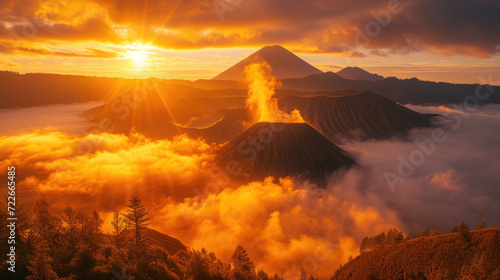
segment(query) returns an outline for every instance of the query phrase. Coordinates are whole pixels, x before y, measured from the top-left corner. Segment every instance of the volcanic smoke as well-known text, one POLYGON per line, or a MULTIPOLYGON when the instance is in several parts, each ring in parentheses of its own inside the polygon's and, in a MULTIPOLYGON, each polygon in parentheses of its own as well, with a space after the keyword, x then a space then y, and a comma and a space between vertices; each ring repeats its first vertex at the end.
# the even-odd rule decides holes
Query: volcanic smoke
POLYGON ((301 116, 299 110, 295 109, 289 114, 286 113, 279 109, 277 99, 273 97, 276 88, 279 84, 275 77, 270 74, 271 68, 269 64, 265 62, 254 63, 249 65, 245 68, 245 73, 246 79, 249 84, 248 96, 246 100, 246 104, 254 117, 253 122, 271 122, 294 123, 303 123, 305 122, 301 116))

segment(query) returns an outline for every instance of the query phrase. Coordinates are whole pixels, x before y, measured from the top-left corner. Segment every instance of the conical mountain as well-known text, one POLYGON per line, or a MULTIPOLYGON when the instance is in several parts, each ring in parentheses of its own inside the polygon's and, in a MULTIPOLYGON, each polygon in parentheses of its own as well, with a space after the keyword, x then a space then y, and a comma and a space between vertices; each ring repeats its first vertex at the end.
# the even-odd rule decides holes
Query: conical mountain
POLYGON ((278 79, 296 78, 300 78, 315 74, 321 74, 321 71, 281 46, 276 45, 274 46, 267 46, 261 49, 220 74, 213 78, 213 80, 243 80, 245 67, 250 64, 264 60, 270 65, 272 69, 271 74, 278 79))
POLYGON ((331 142, 315 129, 306 123, 275 123, 259 122, 254 125, 224 145, 217 154, 217 163, 224 168, 228 168, 237 173, 249 175, 251 179, 261 179, 269 176, 280 177, 299 175, 312 179, 324 179, 326 175, 343 167, 348 167, 355 164, 355 160, 346 152, 331 142))

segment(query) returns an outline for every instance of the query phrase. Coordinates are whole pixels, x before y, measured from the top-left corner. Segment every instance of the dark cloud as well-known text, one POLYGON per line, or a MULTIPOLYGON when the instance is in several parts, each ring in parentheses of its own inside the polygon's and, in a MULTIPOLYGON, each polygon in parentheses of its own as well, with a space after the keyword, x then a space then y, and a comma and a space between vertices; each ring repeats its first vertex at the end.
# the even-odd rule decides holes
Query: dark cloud
MULTIPOLYGON (((500 24, 500 2, 486 0, 478 1, 454 0, 433 1, 429 0, 411 1, 386 0, 382 1, 354 0, 329 1, 323 0, 308 1, 290 0, 266 1, 262 0, 242 1, 219 0, 213 1, 159 1, 134 1, 94 0, 92 6, 94 12, 78 13, 79 6, 68 6, 64 15, 57 15, 58 10, 36 15, 43 24, 38 27, 37 35, 29 39, 34 41, 52 39, 67 41, 92 40, 104 42, 123 43, 133 41, 147 41, 166 48, 195 48, 241 46, 261 46, 271 44, 282 44, 303 52, 324 53, 343 53, 347 56, 362 57, 366 55, 403 54, 418 52, 435 52, 445 55, 464 55, 484 58, 497 54, 500 49, 500 36, 496 29, 500 24), (117 27, 127 30, 124 34, 115 33, 117 27)), ((23 24, 9 24, 33 19, 37 10, 48 4, 40 1, 29 1, 25 6, 13 1, 4 1, 0 16, 0 33, 22 33, 23 24)))
MULTIPOLYGON (((419 1, 405 6, 400 14, 393 16, 387 27, 381 28, 380 34, 372 38, 370 46, 374 48, 385 47, 395 49, 399 48, 418 51, 424 48, 433 50, 446 55, 456 54, 486 57, 498 53, 498 46, 500 46, 500 36, 495 27, 500 25, 500 17, 496 16, 500 13, 500 3, 496 1, 458 1, 447 0, 443 1, 419 1)), ((362 28, 372 19, 364 19, 362 28)))
MULTIPOLYGON (((434 143, 434 150, 425 156, 422 164, 413 166, 414 170, 409 177, 402 176, 404 180, 397 183, 391 188, 385 176, 389 172, 401 176, 398 170, 402 162, 401 157, 410 162, 410 155, 416 151, 422 151, 414 141, 422 142, 432 138, 432 133, 437 128, 412 130, 407 139, 394 139, 385 141, 352 143, 344 148, 359 155, 361 165, 370 167, 369 178, 366 185, 361 184, 356 187, 362 191, 384 197, 389 208, 396 209, 411 233, 415 234, 427 227, 433 227, 440 223, 442 232, 451 231, 451 227, 464 221, 474 228, 481 213, 489 226, 496 227, 500 222, 496 214, 500 209, 500 191, 497 187, 500 180, 500 175, 497 171, 500 167, 500 156, 498 130, 500 123, 499 105, 487 105, 469 116, 459 111, 453 111, 445 107, 428 107, 410 106, 414 110, 428 113, 449 114, 449 120, 441 122, 441 128, 445 132, 446 140, 442 143, 434 143)), ((429 152, 432 145, 428 144, 429 152)))
POLYGON ((21 23, 12 26, 8 28, 0 24, 0 38, 12 40, 29 41, 38 41, 46 39, 68 41, 87 41, 92 40, 104 42, 109 42, 116 41, 117 36, 111 27, 104 21, 98 18, 90 18, 81 23, 73 25, 68 23, 48 23, 38 18, 33 17, 21 23))

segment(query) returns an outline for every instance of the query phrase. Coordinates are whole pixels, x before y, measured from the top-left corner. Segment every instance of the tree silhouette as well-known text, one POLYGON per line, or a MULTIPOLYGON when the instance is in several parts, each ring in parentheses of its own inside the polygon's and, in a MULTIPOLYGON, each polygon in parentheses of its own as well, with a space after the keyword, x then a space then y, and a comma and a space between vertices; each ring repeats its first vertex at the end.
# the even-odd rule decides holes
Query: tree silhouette
POLYGON ((73 209, 72 207, 68 206, 65 210, 64 212, 65 216, 62 216, 62 220, 66 223, 65 232, 67 236, 67 239, 73 247, 76 243, 76 241, 77 219, 76 218, 77 214, 73 209))
POLYGON ((53 247, 56 243, 60 228, 61 224, 60 218, 53 214, 50 208, 50 206, 46 198, 43 197, 35 201, 34 208, 33 218, 34 222, 34 227, 37 230, 36 235, 38 237, 43 241, 45 241, 48 246, 53 247))
POLYGON ((186 270, 186 274, 194 280, 210 279, 211 277, 209 267, 209 262, 206 254, 202 253, 204 252, 193 249, 190 254, 190 258, 187 264, 186 270))
POLYGON ((229 261, 234 266, 235 274, 235 279, 250 279, 254 278, 255 274, 255 266, 249 257, 246 251, 242 246, 238 246, 229 261))
POLYGON ((436 236, 440 235, 439 229, 439 225, 438 224, 432 232, 431 232, 430 236, 436 236))
POLYGON ((479 221, 477 226, 477 230, 480 230, 486 228, 486 223, 483 218, 483 216, 481 213, 478 218, 479 221))
POLYGON ((145 207, 137 196, 134 196, 129 200, 130 204, 126 206, 128 207, 124 216, 125 220, 125 224, 133 230, 134 237, 133 242, 134 240, 134 249, 137 254, 138 250, 145 245, 145 239, 142 235, 142 231, 149 225, 148 221, 151 219, 146 217, 149 213, 147 212, 145 207))
POLYGON ((418 236, 421 237, 426 237, 430 236, 430 231, 428 227, 418 236))
MULTIPOLYGON (((29 263, 28 270, 32 273, 25 279, 30 280, 50 280, 48 279, 61 280, 65 278, 60 278, 54 270, 52 264, 53 260, 49 254, 49 247, 46 243, 46 241, 42 240, 38 247, 37 252, 34 257, 29 263)), ((67 278, 71 280, 71 277, 67 278)))
POLYGON ((462 223, 459 225, 454 227, 451 233, 456 232, 460 233, 464 240, 468 243, 470 243, 471 239, 470 229, 468 225, 464 223, 462 223))
POLYGON ((119 249, 123 248, 125 242, 126 236, 126 226, 124 220, 118 211, 113 212, 113 219, 111 223, 113 229, 112 233, 113 235, 113 239, 115 247, 119 249))

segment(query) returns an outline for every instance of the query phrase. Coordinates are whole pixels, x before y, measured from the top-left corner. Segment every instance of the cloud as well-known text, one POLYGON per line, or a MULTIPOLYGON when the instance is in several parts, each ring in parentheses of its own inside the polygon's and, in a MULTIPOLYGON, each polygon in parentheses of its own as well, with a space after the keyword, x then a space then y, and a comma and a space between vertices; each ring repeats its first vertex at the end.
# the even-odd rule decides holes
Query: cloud
POLYGON ((52 50, 44 47, 36 47, 26 46, 22 44, 2 43, 0 40, 0 53, 13 54, 43 55, 66 57, 73 57, 96 58, 115 58, 120 57, 118 53, 112 51, 108 51, 91 48, 87 48, 82 52, 68 51, 68 52, 56 50, 52 50))
POLYGON ((298 0, 254 1, 200 1, 196 0, 182 1, 133 1, 95 0, 87 7, 75 2, 69 5, 57 0, 51 4, 44 1, 30 1, 25 5, 19 5, 12 1, 3 7, 0 19, 0 34, 22 34, 29 22, 37 28, 30 41, 60 40, 69 42, 89 40, 119 44, 137 41, 149 42, 164 48, 188 49, 212 47, 257 46, 272 44, 282 44, 292 49, 314 53, 336 53, 353 57, 362 57, 367 55, 380 56, 397 53, 430 52, 446 55, 463 55, 483 58, 499 54, 500 38, 494 27, 499 25, 500 4, 492 0, 472 1, 434 1, 430 0, 414 1, 393 1, 343 0, 332 3, 326 0, 302 1, 298 0))
POLYGON ((358 241, 368 234, 383 231, 394 225, 402 226, 395 212, 381 208, 374 197, 364 197, 338 184, 326 190, 318 189, 311 185, 294 183, 291 179, 282 179, 278 183, 269 178, 263 181, 240 186, 236 189, 228 188, 217 194, 209 195, 206 199, 190 198, 179 204, 174 203, 166 204, 155 216, 152 222, 158 229, 180 237, 191 246, 197 248, 205 247, 215 251, 217 255, 225 259, 229 259, 237 244, 241 244, 245 248, 258 267, 273 273, 278 272, 287 275, 290 279, 299 277, 296 272, 305 271, 323 279, 331 277, 333 270, 350 257, 358 254, 358 241))
POLYGON ((487 105, 472 113, 455 108, 439 107, 407 106, 414 110, 422 112, 443 114, 448 116, 448 120, 442 120, 439 127, 427 129, 413 129, 406 139, 395 139, 373 142, 350 143, 343 148, 358 155, 360 165, 371 168, 370 183, 365 189, 384 197, 388 206, 397 210, 404 223, 408 226, 409 232, 413 234, 420 232, 426 227, 430 227, 440 224, 442 229, 449 230, 455 225, 461 222, 466 222, 474 228, 479 215, 483 214, 488 225, 497 226, 499 222, 495 213, 500 211, 500 192, 497 187, 500 177, 497 171, 500 166, 500 154, 497 128, 500 124, 499 105, 487 105), (396 183, 393 192, 385 176, 388 171, 405 179, 396 183), (445 141, 441 143, 429 142, 436 129, 442 129, 445 141), (409 168, 403 167, 403 173, 412 173, 408 176, 399 172, 400 167, 411 160, 418 164, 411 164, 414 172, 406 172, 409 168), (422 160, 418 156, 423 155, 422 160))
MULTIPOLYGON (((194 194, 195 187, 202 186, 209 180, 212 157, 212 147, 201 140, 196 140, 179 136, 172 140, 152 141, 140 135, 89 134, 81 137, 55 131, 35 131, 11 136, 0 137, 1 158, 0 167, 15 165, 20 172, 17 177, 21 193, 28 193, 50 197, 54 201, 64 201, 63 204, 90 209, 94 207, 105 212, 124 206, 130 196, 136 194, 151 202, 160 197, 181 198, 194 194)), ((23 202, 29 205, 32 196, 23 202)), ((57 204, 57 209, 63 205, 57 204)))
POLYGON ((84 210, 97 209, 105 220, 115 210, 122 210, 131 195, 140 195, 151 214, 152 227, 179 239, 191 247, 212 250, 223 259, 228 259, 237 245, 243 245, 259 268, 288 275, 293 278, 301 269, 325 280, 331 277, 338 266, 357 254, 362 237, 386 231, 394 225, 414 237, 426 228, 439 224, 442 233, 449 231, 454 225, 465 222, 474 228, 481 213, 488 226, 497 226, 500 207, 500 191, 497 187, 500 180, 500 157, 498 128, 500 124, 500 105, 486 105, 468 115, 457 108, 410 106, 413 110, 448 114, 448 120, 442 120, 435 128, 411 130, 407 137, 387 140, 345 143, 342 147, 356 156, 360 167, 333 174, 325 188, 319 188, 308 182, 294 180, 290 178, 249 182, 241 182, 221 173, 213 163, 213 154, 217 148, 199 140, 181 137, 171 140, 154 141, 137 134, 126 135, 102 134, 77 135, 55 130, 14 133, 0 138, 0 169, 5 170, 8 165, 16 165, 20 203, 28 204, 34 196, 44 194, 59 212, 68 205, 84 210), (445 142, 437 143, 421 164, 414 166, 414 171, 391 189, 384 175, 387 171, 397 174, 402 157, 409 161, 410 154, 422 148, 414 142, 431 138, 435 129, 442 129, 447 136, 445 142))
POLYGON ((0 56, 0 66, 13 67, 18 67, 21 65, 19 64, 15 62, 14 62, 8 58, 6 58, 2 56, 0 56))
POLYGON ((102 104, 102 102, 89 102, 83 103, 57 105, 53 105, 14 109, 0 109, 0 118, 2 121, 0 124, 0 136, 12 136, 24 132, 37 130, 40 132, 49 132, 54 131, 72 134, 82 134, 92 125, 80 113, 85 110, 93 108, 102 104))

